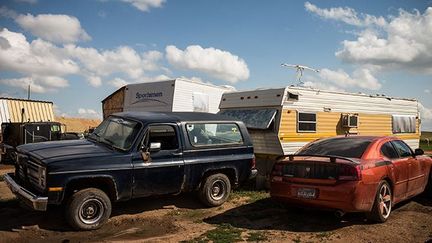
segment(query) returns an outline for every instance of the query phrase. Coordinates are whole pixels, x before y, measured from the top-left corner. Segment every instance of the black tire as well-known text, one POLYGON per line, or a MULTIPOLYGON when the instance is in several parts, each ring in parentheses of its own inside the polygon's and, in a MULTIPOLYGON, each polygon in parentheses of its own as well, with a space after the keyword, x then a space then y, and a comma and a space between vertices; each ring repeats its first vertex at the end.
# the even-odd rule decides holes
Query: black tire
POLYGON ((231 186, 229 178, 225 174, 217 173, 219 174, 214 174, 207 177, 201 187, 199 191, 199 197, 202 202, 206 205, 210 207, 214 207, 222 205, 228 198, 231 191, 231 186))
POLYGON ((392 190, 388 182, 383 180, 380 183, 377 191, 372 209, 373 210, 366 215, 369 221, 370 220, 376 222, 381 223, 385 222, 389 217, 390 216, 393 204, 392 199, 392 190))
POLYGON ((92 230, 100 228, 109 218, 111 213, 111 202, 109 198, 106 193, 99 189, 95 188, 87 188, 74 193, 68 201, 65 210, 66 215, 66 219, 70 226, 77 230, 92 230))

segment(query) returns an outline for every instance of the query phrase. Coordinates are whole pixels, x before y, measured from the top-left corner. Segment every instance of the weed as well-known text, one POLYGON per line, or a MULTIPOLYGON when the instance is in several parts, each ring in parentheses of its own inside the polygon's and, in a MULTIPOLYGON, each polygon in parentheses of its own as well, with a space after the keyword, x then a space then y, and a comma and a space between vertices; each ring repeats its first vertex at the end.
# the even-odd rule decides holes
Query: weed
POLYGON ((293 240, 293 242, 298 243, 300 243, 301 242, 301 238, 298 234, 293 240))
POLYGON ((247 237, 247 241, 252 242, 258 242, 265 241, 269 238, 265 235, 266 232, 255 231, 253 232, 249 232, 247 237))
POLYGON ((217 228, 210 230, 198 237, 189 241, 185 241, 183 242, 194 243, 212 242, 215 243, 228 243, 242 241, 241 234, 242 232, 243 231, 234 227, 229 224, 222 224, 217 226, 217 228))

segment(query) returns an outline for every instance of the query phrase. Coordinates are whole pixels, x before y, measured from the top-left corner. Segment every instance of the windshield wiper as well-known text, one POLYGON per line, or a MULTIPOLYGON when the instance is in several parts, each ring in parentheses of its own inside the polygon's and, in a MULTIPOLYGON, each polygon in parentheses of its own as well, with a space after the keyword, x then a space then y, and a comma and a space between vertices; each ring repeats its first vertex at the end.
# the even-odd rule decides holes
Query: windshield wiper
POLYGON ((116 144, 111 140, 107 138, 102 138, 104 139, 100 141, 106 144, 111 146, 112 148, 117 149, 122 151, 126 151, 124 149, 114 145, 116 144))

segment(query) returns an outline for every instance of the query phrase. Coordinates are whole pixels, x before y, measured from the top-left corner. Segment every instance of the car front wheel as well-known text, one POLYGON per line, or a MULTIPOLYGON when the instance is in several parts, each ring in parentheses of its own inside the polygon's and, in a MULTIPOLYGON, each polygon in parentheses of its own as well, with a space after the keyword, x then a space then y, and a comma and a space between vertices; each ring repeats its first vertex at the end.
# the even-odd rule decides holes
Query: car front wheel
POLYGON ((214 174, 207 177, 201 187, 199 192, 199 196, 202 202, 206 205, 212 207, 219 206, 223 204, 228 198, 231 191, 231 186, 229 178, 226 175, 218 173, 219 174, 214 174))
POLYGON ((376 194, 374 204, 371 212, 367 214, 367 218, 373 221, 378 222, 384 222, 389 218, 392 208, 392 193, 391 188, 388 182, 386 181, 381 181, 378 187, 378 190, 376 194))
POLYGON ((110 216, 111 212, 111 202, 107 195, 102 191, 96 188, 87 188, 79 191, 73 194, 69 200, 66 209, 66 218, 68 222, 74 229, 79 230, 93 230, 99 228, 107 221, 110 216))

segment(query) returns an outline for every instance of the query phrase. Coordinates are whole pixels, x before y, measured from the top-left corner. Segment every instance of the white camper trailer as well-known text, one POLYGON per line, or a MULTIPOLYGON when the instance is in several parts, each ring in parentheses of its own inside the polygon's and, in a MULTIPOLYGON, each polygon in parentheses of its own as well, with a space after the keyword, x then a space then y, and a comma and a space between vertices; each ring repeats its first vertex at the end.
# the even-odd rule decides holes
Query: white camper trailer
POLYGON ((204 112, 215 113, 219 111, 218 107, 223 93, 234 90, 234 88, 226 86, 218 86, 179 78, 172 80, 133 84, 129 84, 117 90, 102 101, 103 111, 104 118, 115 112, 128 111, 161 111, 165 112, 174 111, 204 112))
POLYGON ((269 173, 272 165, 271 161, 275 161, 278 157, 294 153, 307 143, 320 138, 346 134, 371 135, 387 135, 396 136, 402 139, 414 149, 419 147, 420 129, 420 115, 417 101, 413 99, 395 98, 382 95, 373 95, 319 90, 305 87, 291 86, 284 88, 225 93, 222 97, 219 113, 240 119, 246 124, 254 144, 254 150, 257 156, 257 164, 260 174, 269 173))

